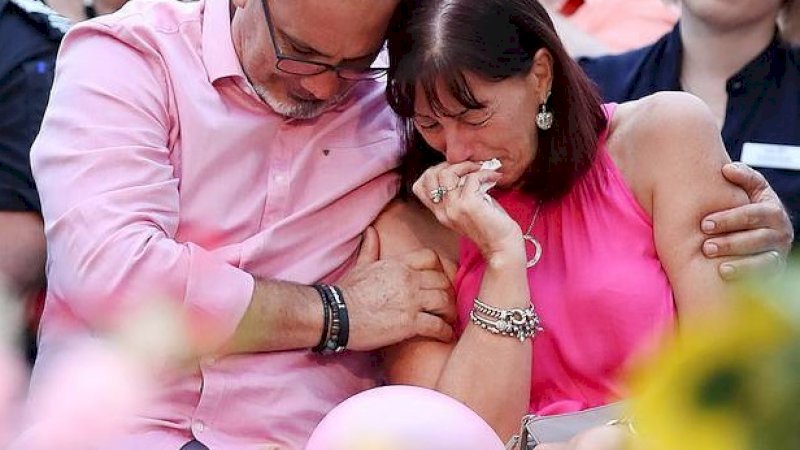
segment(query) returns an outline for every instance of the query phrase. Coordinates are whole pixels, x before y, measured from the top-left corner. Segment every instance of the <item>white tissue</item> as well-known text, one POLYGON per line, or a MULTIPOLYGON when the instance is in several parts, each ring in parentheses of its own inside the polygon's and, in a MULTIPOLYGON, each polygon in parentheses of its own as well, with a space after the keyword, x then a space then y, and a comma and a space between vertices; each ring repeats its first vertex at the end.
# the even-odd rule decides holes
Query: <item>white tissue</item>
POLYGON ((484 161, 481 164, 481 170, 496 170, 502 167, 502 164, 499 159, 495 158, 490 160, 484 161))
MULTIPOLYGON (((490 160, 484 161, 481 164, 481 170, 490 170, 495 171, 502 167, 502 163, 497 159, 495 158, 490 160)), ((488 191, 493 188, 497 184, 494 182, 483 182, 480 187, 480 192, 488 198, 488 191)))

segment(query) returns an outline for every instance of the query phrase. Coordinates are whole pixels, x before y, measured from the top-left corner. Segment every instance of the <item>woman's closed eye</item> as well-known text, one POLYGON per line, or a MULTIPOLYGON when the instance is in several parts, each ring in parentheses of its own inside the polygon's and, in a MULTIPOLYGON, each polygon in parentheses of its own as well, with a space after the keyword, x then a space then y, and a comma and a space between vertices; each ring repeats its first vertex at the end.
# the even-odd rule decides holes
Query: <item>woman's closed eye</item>
POLYGON ((425 116, 414 116, 413 121, 418 128, 426 130, 431 130, 435 128, 439 125, 439 122, 429 117, 425 116))
POLYGON ((493 116, 493 111, 488 111, 484 109, 476 109, 474 110, 470 110, 459 116, 459 119, 461 122, 474 127, 481 127, 486 125, 490 120, 493 116))

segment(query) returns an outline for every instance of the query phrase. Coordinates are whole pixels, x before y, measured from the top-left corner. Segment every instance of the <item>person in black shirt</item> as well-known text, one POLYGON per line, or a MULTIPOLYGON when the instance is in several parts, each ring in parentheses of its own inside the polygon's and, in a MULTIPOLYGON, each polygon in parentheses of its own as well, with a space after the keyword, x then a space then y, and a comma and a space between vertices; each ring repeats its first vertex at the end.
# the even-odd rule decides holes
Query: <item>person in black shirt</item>
MULTIPOLYGON (((45 240, 38 196, 30 168, 29 153, 47 104, 58 46, 69 23, 41 3, 31 0, 0 0, 0 103, 0 284, 13 295, 25 300, 30 320, 28 331, 33 333, 37 316, 36 309, 41 303, 36 301, 44 284, 45 240)), ((29 358, 33 352, 32 337, 28 342, 29 358)))
POLYGON ((26 295, 38 290, 42 283, 45 254, 45 243, 38 196, 31 174, 29 159, 30 147, 37 133, 48 99, 57 49, 68 23, 42 4, 31 0, 0 0, 0 40, 3 50, 0 54, 0 272, 17 295, 26 295))
MULTIPOLYGON (((800 50, 791 47, 777 35, 776 20, 782 8, 793 8, 792 0, 742 0, 735 2, 720 0, 682 0, 682 18, 675 28, 653 45, 624 54, 579 60, 585 71, 598 85, 606 102, 622 102, 637 99, 659 91, 687 91, 703 99, 717 118, 725 145, 732 160, 741 161, 760 170, 786 206, 794 224, 795 248, 800 224, 800 50)), ((714 243, 720 246, 736 245, 722 237, 714 243)), ((707 253, 713 253, 713 245, 707 243, 707 253)), ((768 233, 764 228, 749 233, 768 233)), ((779 240, 787 237, 775 235, 774 239, 779 240)))

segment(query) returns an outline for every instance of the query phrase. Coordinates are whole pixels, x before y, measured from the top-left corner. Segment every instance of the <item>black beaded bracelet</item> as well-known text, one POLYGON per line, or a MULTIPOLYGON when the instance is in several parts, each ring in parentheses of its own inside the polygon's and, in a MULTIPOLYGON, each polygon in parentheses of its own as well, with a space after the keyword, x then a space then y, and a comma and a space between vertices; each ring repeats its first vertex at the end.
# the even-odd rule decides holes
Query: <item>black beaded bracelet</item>
POLYGON ((337 353, 345 350, 347 346, 349 338, 349 317, 347 308, 342 290, 336 286, 329 286, 329 287, 333 294, 339 309, 339 323, 340 327, 336 351, 337 353))
POLYGON ((332 308, 329 294, 327 289, 322 285, 317 284, 312 286, 320 296, 323 308, 324 320, 323 327, 319 343, 312 349, 315 352, 322 353, 329 339, 330 335, 332 308))
POLYGON ((326 343, 322 351, 322 353, 327 355, 336 353, 338 352, 341 326, 340 313, 340 304, 336 299, 330 286, 326 285, 323 285, 327 292, 328 297, 331 310, 331 329, 326 343))

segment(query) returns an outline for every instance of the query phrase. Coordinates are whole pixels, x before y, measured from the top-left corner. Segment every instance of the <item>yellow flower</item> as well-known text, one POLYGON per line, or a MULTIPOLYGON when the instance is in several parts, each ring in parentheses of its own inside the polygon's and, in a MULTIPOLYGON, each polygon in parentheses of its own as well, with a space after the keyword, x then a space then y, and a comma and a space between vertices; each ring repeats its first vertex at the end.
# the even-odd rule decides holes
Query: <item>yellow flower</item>
POLYGON ((763 432, 752 427, 753 415, 759 408, 770 395, 768 386, 763 385, 765 375, 777 380, 781 377, 777 373, 767 374, 774 365, 767 361, 794 337, 790 323, 753 293, 742 296, 735 301, 731 313, 709 318, 702 323, 695 323, 681 330, 680 336, 670 342, 659 357, 634 373, 631 386, 633 394, 632 411, 641 438, 636 448, 651 450, 689 449, 694 450, 745 450, 750 448, 751 433, 763 432))

